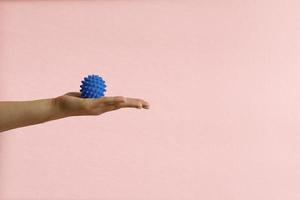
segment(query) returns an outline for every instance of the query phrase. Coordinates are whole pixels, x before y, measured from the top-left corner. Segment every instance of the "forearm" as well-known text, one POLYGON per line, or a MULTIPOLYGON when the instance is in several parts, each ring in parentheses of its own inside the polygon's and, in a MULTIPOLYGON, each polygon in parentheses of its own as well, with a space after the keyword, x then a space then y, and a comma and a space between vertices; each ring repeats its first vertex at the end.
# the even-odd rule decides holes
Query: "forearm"
POLYGON ((40 99, 42 100, 24 101, 12 101, 0 102, 0 132, 11 129, 30 125, 42 123, 47 121, 62 118, 67 116, 59 110, 55 104, 55 99, 40 99))

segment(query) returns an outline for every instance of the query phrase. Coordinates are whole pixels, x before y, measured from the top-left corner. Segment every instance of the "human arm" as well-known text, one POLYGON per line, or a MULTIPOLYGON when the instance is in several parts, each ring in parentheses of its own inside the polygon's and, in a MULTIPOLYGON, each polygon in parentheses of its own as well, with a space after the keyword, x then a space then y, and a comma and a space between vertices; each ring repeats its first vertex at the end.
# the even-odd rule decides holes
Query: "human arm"
POLYGON ((80 98, 80 93, 75 92, 71 92, 61 96, 53 98, 36 100, 28 101, 4 101, 0 102, 0 132, 12 129, 36 124, 43 123, 49 121, 72 116, 89 115, 99 115, 104 113, 122 108, 142 108, 149 109, 149 104, 145 101, 141 99, 124 97, 120 96, 110 97, 104 97, 96 99, 86 98, 80 98))

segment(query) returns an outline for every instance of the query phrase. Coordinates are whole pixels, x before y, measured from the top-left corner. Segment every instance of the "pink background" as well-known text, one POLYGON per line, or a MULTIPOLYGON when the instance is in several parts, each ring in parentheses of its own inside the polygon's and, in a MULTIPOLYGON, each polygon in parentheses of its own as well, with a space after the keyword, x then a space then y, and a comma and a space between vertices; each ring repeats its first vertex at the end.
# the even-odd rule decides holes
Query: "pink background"
POLYGON ((26 100, 53 97, 72 91, 77 91, 82 77, 90 73, 100 74, 106 79, 108 87, 107 96, 120 95, 144 98, 151 103, 151 110, 140 110, 126 109, 96 117, 75 117, 0 133, 0 200, 40 199, 77 200, 82 199, 139 200, 200 200, 292 200, 300 199, 300 6, 299 0, 243 0, 198 0, 136 0, 50 1, 0 1, 0 99, 5 100, 26 100))

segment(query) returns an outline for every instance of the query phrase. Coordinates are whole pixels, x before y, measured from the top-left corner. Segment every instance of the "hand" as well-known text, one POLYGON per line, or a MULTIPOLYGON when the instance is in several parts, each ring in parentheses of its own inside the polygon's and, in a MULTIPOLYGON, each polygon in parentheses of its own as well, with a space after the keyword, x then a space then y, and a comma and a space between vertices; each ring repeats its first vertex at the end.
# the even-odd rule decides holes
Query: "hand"
POLYGON ((106 112, 116 110, 122 108, 135 108, 142 109, 140 108, 149 109, 149 104, 145 101, 141 99, 133 98, 129 98, 121 96, 109 97, 103 97, 95 99, 91 98, 81 98, 79 92, 71 92, 64 95, 58 97, 54 99, 54 103, 57 110, 67 116, 86 115, 99 115, 106 112))
POLYGON ((120 96, 112 97, 104 97, 96 99, 88 98, 80 98, 80 93, 76 92, 72 92, 55 98, 42 99, 27 101, 0 101, 0 132, 16 128, 37 124, 49 121, 71 116, 86 115, 99 115, 106 112, 116 110, 122 108, 142 108, 149 109, 149 104, 145 101, 141 99, 132 98, 128 98, 120 96))

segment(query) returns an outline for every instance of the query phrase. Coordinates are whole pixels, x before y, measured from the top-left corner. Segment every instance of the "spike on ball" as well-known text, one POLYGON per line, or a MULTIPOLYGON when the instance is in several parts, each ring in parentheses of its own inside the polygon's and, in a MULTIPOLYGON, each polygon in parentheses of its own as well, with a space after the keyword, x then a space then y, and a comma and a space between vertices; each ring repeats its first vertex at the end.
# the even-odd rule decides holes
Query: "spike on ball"
POLYGON ((100 76, 96 75, 88 75, 88 76, 84 78, 81 82, 82 83, 80 86, 81 97, 84 98, 99 98, 103 96, 106 91, 106 85, 104 80, 100 76))

